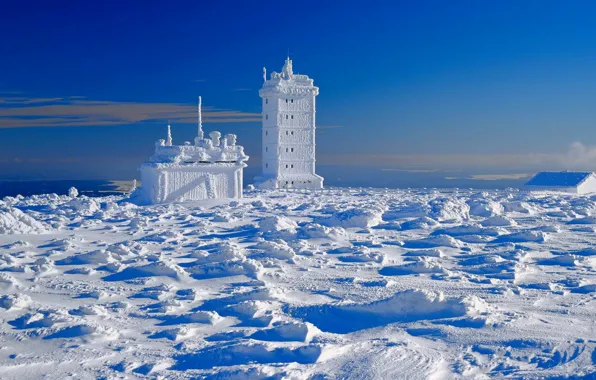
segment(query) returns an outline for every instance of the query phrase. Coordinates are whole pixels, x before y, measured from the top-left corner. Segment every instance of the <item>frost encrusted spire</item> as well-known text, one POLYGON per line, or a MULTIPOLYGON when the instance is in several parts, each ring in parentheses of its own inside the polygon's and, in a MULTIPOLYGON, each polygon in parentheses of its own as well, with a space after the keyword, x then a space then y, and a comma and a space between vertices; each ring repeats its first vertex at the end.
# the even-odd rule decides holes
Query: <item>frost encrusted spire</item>
POLYGON ((202 127, 202 98, 200 95, 198 98, 198 134, 197 136, 199 141, 203 139, 204 137, 204 133, 202 127))
POLYGON ((167 136, 166 145, 168 146, 172 146, 173 140, 172 142, 171 126, 169 122, 168 121, 167 132, 167 136))
POLYGON ((292 61, 288 55, 287 57, 283 67, 282 72, 283 76, 287 79, 289 79, 293 74, 292 61))

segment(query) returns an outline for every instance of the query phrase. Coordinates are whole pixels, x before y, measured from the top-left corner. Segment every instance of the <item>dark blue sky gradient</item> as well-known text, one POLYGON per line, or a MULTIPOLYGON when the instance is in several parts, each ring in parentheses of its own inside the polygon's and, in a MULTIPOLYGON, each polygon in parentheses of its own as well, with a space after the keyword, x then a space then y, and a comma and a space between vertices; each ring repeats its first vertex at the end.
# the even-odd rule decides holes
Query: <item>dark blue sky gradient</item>
MULTIPOLYGON (((46 98, 80 96, 93 101, 194 104, 197 95, 202 95, 207 106, 250 113, 261 112, 258 91, 262 80, 261 67, 279 71, 289 48, 296 71, 310 75, 321 89, 317 113, 318 131, 317 151, 320 165, 455 169, 462 163, 458 155, 483 156, 487 159, 462 160, 479 168, 520 171, 558 162, 556 158, 531 159, 525 156, 564 154, 571 142, 579 141, 588 146, 596 144, 596 48, 596 3, 588 1, 307 1, 295 2, 273 1, 23 1, 3 2, 0 13, 0 97, 46 98)), ((0 178, 97 178, 122 179, 134 177, 139 163, 151 154, 153 142, 165 134, 164 119, 111 126, 0 128, 0 178)), ((258 122, 205 124, 205 128, 237 133, 251 158, 250 166, 259 166, 260 136, 258 122)), ((175 140, 192 140, 195 128, 192 124, 173 124, 175 140)), ((0 109, 22 106, 0 103, 0 109)))

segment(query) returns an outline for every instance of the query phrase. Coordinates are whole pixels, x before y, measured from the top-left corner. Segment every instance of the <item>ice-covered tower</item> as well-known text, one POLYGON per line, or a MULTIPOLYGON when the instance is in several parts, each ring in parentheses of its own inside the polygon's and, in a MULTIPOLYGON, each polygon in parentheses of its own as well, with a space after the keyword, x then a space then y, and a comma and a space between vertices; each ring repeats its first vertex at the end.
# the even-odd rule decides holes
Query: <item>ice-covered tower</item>
POLYGON ((262 99, 262 165, 263 175, 255 180, 260 188, 305 188, 318 189, 323 187, 323 178, 315 174, 315 98, 319 92, 319 88, 313 85, 313 80, 306 75, 293 74, 292 61, 288 56, 281 73, 273 72, 268 80, 266 76, 266 72, 263 68, 264 82, 259 94, 262 99))

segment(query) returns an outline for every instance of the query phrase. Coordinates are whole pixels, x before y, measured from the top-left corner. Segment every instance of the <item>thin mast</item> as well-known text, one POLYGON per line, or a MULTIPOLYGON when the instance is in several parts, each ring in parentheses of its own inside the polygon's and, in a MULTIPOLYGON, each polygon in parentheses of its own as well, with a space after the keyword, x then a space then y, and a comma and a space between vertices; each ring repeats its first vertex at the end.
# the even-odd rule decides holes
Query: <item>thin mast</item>
POLYGON ((201 111, 202 105, 202 98, 200 95, 198 98, 198 139, 200 140, 204 138, 204 133, 202 127, 202 109, 201 111))

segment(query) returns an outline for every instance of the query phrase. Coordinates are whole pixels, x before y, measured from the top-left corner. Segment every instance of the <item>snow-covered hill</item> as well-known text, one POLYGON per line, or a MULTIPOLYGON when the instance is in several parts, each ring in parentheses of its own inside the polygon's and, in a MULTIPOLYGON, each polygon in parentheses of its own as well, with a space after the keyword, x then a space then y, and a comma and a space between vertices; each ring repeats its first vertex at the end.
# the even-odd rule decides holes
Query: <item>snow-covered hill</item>
POLYGON ((51 195, 3 199, 0 211, 0 379, 51 378, 241 378, 340 378, 377 379, 521 378, 594 378, 596 371, 596 198, 561 195, 534 195, 513 191, 478 192, 470 191, 335 189, 314 192, 250 192, 241 201, 137 207, 118 197, 79 198, 51 195))

